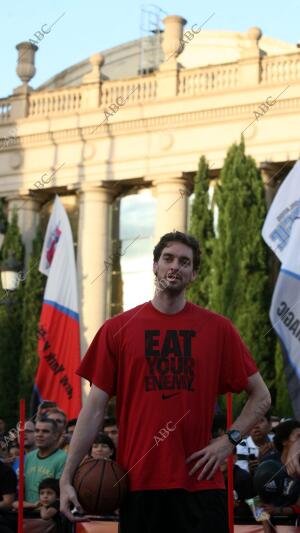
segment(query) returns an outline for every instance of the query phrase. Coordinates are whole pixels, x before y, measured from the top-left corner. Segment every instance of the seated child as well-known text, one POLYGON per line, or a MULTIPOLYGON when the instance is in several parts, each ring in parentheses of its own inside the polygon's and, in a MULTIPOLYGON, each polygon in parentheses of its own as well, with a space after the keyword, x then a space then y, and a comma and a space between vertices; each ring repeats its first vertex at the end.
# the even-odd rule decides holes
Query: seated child
POLYGON ((39 486, 39 497, 40 517, 45 520, 49 520, 59 514, 59 509, 60 505, 59 498, 59 480, 52 478, 47 478, 42 480, 39 486))
POLYGON ((115 460, 116 450, 113 442, 107 434, 100 432, 96 437, 93 444, 89 455, 95 459, 110 459, 115 460))

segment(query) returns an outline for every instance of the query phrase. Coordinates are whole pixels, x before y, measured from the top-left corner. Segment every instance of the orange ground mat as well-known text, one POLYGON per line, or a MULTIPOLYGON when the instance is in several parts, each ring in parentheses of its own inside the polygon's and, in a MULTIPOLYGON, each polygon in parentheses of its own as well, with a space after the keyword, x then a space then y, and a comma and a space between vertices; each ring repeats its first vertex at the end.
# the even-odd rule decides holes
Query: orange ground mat
MULTIPOLYGON (((118 533, 118 523, 114 522, 92 522, 88 523, 81 523, 77 524, 76 529, 76 533, 118 533)), ((263 528, 259 525, 236 525, 234 528, 234 533, 263 533, 263 528)), ((276 526, 276 533, 300 533, 300 527, 288 526, 276 526)))
POLYGON ((118 522, 102 522, 98 521, 96 522, 85 522, 76 524, 76 533, 118 533, 118 522))

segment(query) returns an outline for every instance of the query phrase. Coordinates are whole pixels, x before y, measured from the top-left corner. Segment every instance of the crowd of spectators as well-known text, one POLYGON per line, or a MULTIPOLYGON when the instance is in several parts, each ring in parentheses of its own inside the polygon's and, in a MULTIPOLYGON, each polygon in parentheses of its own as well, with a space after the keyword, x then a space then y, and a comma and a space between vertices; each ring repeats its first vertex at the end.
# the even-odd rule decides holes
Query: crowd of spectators
MULTIPOLYGON (((248 436, 237 445, 233 455, 234 512, 236 522, 246 523, 253 517, 261 521, 265 532, 269 533, 275 531, 274 525, 287 523, 292 524, 300 524, 300 481, 289 476, 285 466, 290 449, 296 440, 300 438, 300 422, 292 418, 281 420, 267 412, 255 425, 248 436)), ((212 430, 213 438, 226 433, 226 416, 220 413, 215 416, 212 430)), ((227 481, 227 462, 221 468, 227 481)))
MULTIPOLYGON (((255 425, 248 436, 237 445, 233 455, 234 508, 236 521, 246 523, 259 516, 255 514, 258 509, 262 512, 264 532, 274 531, 274 524, 279 517, 295 521, 300 517, 300 480, 289 477, 285 465, 290 446, 300 437, 300 422, 293 419, 280 420, 267 413, 255 425)), ((67 420, 66 414, 53 403, 41 404, 34 419, 26 421, 24 431, 25 462, 24 475, 24 530, 31 533, 63 531, 62 520, 59 511, 59 479, 62 473, 77 419, 67 420)), ((17 532, 19 456, 19 432, 7 431, 4 420, 0 418, 0 533, 17 532)), ((98 433, 88 455, 96 459, 104 458, 115 460, 118 441, 118 429, 115 418, 106 416, 102 433, 98 433)), ((226 432, 226 416, 219 412, 214 418, 211 437, 216 438, 226 432)), ((221 467, 227 483, 227 461, 221 467)))
MULTIPOLYGON (((44 402, 40 406, 34 418, 25 422, 24 433, 24 446, 25 450, 24 465, 24 533, 58 533, 65 531, 63 518, 59 511, 59 482, 67 456, 69 446, 76 424, 76 419, 67 420, 66 414, 52 402, 44 402)), ((4 419, 0 418, 0 533, 12 533, 17 531, 18 511, 19 504, 18 497, 18 487, 20 444, 18 431, 7 429, 4 419)), ((118 431, 116 420, 112 417, 105 417, 103 432, 98 434, 89 453, 90 456, 96 459, 102 458, 115 459, 118 436, 118 431)))

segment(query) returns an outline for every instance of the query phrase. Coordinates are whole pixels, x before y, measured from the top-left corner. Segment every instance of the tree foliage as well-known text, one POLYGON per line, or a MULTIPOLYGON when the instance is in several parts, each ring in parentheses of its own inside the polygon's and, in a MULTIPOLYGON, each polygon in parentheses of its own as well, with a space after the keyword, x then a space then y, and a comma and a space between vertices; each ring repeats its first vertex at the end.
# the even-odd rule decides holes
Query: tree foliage
POLYGON ((216 201, 218 208, 218 215, 217 234, 213 246, 213 266, 211 280, 211 308, 216 311, 230 318, 236 326, 245 342, 254 356, 259 368, 275 400, 275 367, 274 363, 275 339, 268 317, 271 297, 268 268, 268 252, 261 235, 261 229, 266 216, 266 207, 263 184, 261 176, 252 157, 246 155, 243 141, 238 145, 234 144, 229 149, 216 191, 216 201))
POLYGON ((192 209, 189 231, 199 241, 201 249, 201 263, 199 272, 196 279, 188 290, 188 298, 194 303, 204 307, 208 307, 210 299, 210 284, 211 268, 212 240, 214 236, 213 223, 213 213, 209 205, 209 166, 204 156, 202 156, 199 161, 198 170, 195 179, 194 190, 195 196, 192 209))
MULTIPOLYGON (((22 283, 19 283, 18 289, 4 293, 2 289, 1 293, 0 319, 0 381, 1 385, 0 406, 0 413, 7 421, 10 427, 14 424, 18 415, 20 356, 22 349, 22 311, 23 289, 22 283)), ((1 252, 2 260, 8 259, 12 255, 19 263, 20 271, 22 270, 24 261, 24 247, 21 239, 16 211, 14 212, 11 221, 8 225, 1 252)))
POLYGON ((25 399, 28 415, 30 408, 30 403, 38 361, 37 345, 38 341, 37 336, 38 325, 40 317, 45 283, 46 278, 39 271, 39 265, 43 242, 40 228, 38 228, 35 240, 33 242, 33 246, 24 285, 24 297, 22 314, 23 324, 23 347, 21 356, 20 373, 20 396, 25 399))

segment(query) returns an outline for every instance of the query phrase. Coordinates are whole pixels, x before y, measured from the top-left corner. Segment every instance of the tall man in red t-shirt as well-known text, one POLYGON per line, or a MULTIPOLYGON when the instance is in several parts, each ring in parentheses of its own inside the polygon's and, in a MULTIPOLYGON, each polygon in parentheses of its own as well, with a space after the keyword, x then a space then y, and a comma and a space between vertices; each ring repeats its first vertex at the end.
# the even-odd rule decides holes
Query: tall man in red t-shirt
POLYGON ((77 372, 92 383, 91 391, 79 417, 69 451, 68 459, 61 481, 61 509, 71 520, 70 504, 82 511, 71 483, 76 468, 89 449, 103 421, 106 405, 111 396, 116 395, 119 438, 117 461, 127 472, 130 491, 120 513, 120 533, 201 533, 208 532, 227 533, 226 502, 223 479, 219 467, 256 422, 270 408, 270 395, 244 343, 228 319, 186 301, 185 289, 196 277, 200 262, 199 243, 194 237, 175 231, 163 236, 155 248, 153 268, 157 283, 156 292, 152 300, 107 320, 99 330, 77 372), (244 390, 248 393, 248 402, 228 433, 211 442, 211 427, 217 396, 230 391, 239 393, 244 390))

